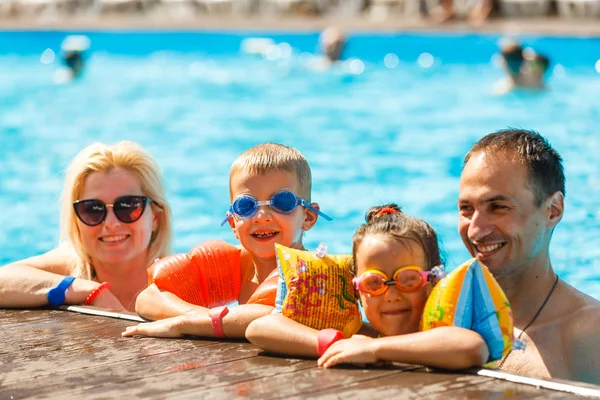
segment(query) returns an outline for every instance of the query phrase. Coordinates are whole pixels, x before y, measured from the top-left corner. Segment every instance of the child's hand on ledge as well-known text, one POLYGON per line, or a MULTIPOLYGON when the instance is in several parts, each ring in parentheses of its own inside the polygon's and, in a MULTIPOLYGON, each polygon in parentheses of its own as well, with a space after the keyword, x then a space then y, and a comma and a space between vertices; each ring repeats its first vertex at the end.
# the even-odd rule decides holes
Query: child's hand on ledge
POLYGON ((362 335, 353 335, 351 338, 338 341, 331 345, 318 361, 318 365, 327 368, 332 367, 338 364, 350 364, 359 365, 372 364, 378 362, 374 351, 375 339, 362 335))
POLYGON ((141 323, 135 326, 129 326, 122 334, 123 337, 131 337, 135 335, 169 338, 175 338, 182 337, 183 333, 181 328, 182 324, 182 321, 180 317, 175 317, 148 323, 141 323))

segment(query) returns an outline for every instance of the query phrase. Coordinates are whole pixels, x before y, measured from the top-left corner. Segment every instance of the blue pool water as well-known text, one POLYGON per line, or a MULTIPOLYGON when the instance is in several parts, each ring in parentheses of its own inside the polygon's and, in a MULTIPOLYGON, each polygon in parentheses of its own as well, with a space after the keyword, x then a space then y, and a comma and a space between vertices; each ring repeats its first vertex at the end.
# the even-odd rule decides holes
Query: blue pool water
POLYGON ((230 230, 218 226, 228 204, 228 168, 237 155, 252 145, 267 141, 281 142, 301 149, 313 167, 314 199, 336 220, 330 224, 322 220, 306 236, 309 249, 324 240, 334 252, 349 252, 351 236, 369 206, 392 201, 399 203, 407 213, 427 219, 439 231, 451 267, 468 258, 458 235, 456 203, 462 156, 480 136, 506 126, 533 128, 545 135, 564 157, 567 180, 566 215, 553 236, 551 251, 554 265, 563 279, 600 300, 600 162, 600 131, 600 39, 521 37, 523 42, 550 56, 554 63, 549 92, 512 94, 501 97, 492 95, 492 84, 503 75, 493 61, 499 36, 448 34, 351 34, 347 56, 357 60, 321 74, 304 66, 316 47, 317 33, 302 34, 242 33, 87 33, 93 45, 86 77, 70 85, 54 85, 51 79, 59 63, 46 48, 57 52, 66 32, 1 32, 0 41, 0 265, 51 249, 58 241, 58 203, 64 170, 77 151, 94 141, 110 143, 125 139, 139 142, 155 156, 162 167, 174 213, 175 251, 184 252, 203 239, 220 238, 235 242, 230 230), (281 45, 267 52, 267 58, 240 52, 242 40, 250 36, 269 37, 281 45))

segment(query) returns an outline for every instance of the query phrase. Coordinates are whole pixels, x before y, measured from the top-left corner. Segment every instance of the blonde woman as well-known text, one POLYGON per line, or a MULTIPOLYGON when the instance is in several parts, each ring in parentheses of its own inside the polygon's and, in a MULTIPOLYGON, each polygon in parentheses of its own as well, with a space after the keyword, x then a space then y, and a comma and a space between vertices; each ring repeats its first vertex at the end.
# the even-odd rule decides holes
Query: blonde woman
POLYGON ((171 239, 171 216, 158 166, 152 157, 140 146, 132 142, 120 142, 109 146, 97 143, 84 148, 74 159, 67 172, 62 195, 61 226, 61 238, 59 247, 41 255, 18 261, 0 268, 0 307, 37 307, 47 305, 58 306, 62 304, 86 304, 109 309, 134 311, 136 297, 147 285, 147 269, 155 259, 169 254, 171 239))

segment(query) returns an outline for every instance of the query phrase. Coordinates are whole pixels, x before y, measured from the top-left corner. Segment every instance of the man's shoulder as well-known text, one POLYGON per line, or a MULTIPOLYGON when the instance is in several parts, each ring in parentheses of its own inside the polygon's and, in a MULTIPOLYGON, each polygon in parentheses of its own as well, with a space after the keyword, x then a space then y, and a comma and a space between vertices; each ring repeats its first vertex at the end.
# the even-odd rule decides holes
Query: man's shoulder
POLYGON ((568 313, 562 320, 560 326, 562 341, 565 345, 565 349, 568 355, 565 361, 569 366, 571 373, 571 379, 592 383, 600 383, 598 379, 600 375, 600 365, 598 362, 600 355, 600 338, 598 335, 598 326, 600 326, 600 302, 589 296, 573 288, 570 298, 563 298, 562 301, 569 302, 568 313))
POLYGON ((596 330, 600 323, 600 302, 592 297, 567 284, 562 296, 561 297, 561 303, 567 305, 564 315, 563 325, 568 331, 572 331, 577 337, 579 333, 587 332, 590 328, 596 330))
POLYGON ((566 283, 565 282, 566 290, 570 298, 569 300, 572 301, 579 306, 585 306, 598 309, 600 312, 600 302, 594 298, 586 294, 572 286, 566 283))
POLYGON ((586 304, 573 311, 569 318, 565 321, 568 329, 570 329, 576 335, 593 331, 593 332, 597 332, 600 325, 600 305, 597 301, 594 303, 586 304))

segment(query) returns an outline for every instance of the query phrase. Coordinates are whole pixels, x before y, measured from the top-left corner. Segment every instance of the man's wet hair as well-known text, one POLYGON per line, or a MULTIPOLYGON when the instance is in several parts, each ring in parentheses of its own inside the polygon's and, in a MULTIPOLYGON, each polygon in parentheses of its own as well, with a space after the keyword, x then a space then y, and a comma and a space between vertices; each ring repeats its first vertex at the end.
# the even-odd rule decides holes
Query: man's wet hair
POLYGON ((463 169, 473 154, 483 152, 488 154, 503 153, 509 153, 517 160, 527 166, 531 188, 535 196, 536 206, 540 206, 549 196, 558 191, 566 195, 564 170, 562 163, 562 158, 559 154, 542 135, 532 130, 518 129, 509 128, 486 135, 475 144, 465 156, 463 169))

